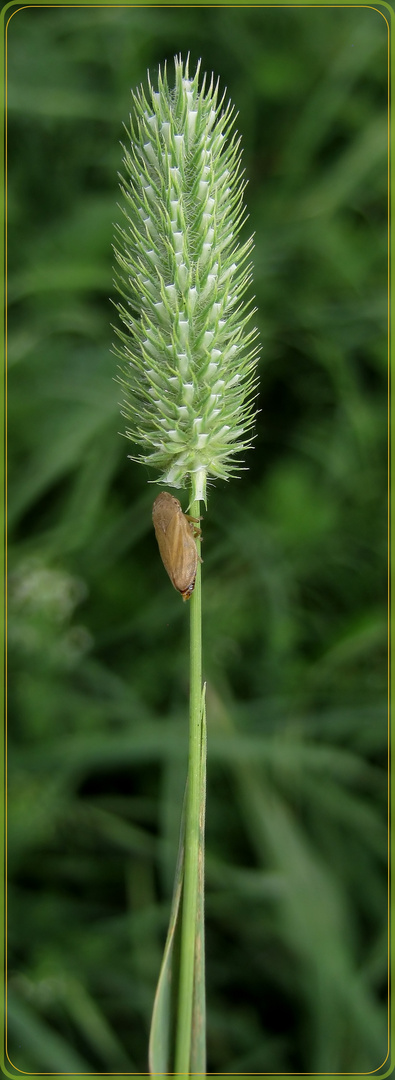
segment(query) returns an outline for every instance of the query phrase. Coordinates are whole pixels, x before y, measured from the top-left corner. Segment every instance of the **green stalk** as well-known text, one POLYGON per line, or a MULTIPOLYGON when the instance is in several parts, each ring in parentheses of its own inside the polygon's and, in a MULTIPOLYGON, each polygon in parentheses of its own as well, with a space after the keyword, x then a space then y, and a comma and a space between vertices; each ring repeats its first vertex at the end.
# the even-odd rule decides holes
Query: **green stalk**
MULTIPOLYGON (((121 181, 125 226, 117 225, 118 309, 122 325, 116 330, 120 343, 115 351, 122 361, 119 380, 123 390, 122 412, 127 421, 126 434, 140 452, 133 458, 158 470, 156 482, 181 491, 192 481, 191 516, 199 516, 200 501, 207 505, 207 481, 213 478, 228 479, 239 468, 237 455, 250 447, 255 414, 257 331, 250 328, 251 304, 247 294, 251 278, 252 237, 243 242, 239 234, 246 219, 243 198, 245 185, 233 106, 219 92, 218 82, 200 76, 200 60, 193 76, 189 76, 189 61, 176 56, 174 85, 169 84, 167 68, 159 70, 157 84, 133 93, 133 109, 124 150, 124 176, 121 181)), ((198 564, 195 586, 190 601, 190 744, 185 819, 185 861, 182 834, 169 932, 154 1007, 150 1044, 150 1059, 153 1075, 168 1069, 173 1045, 173 994, 180 943, 179 991, 175 1057, 175 1072, 205 1074, 205 1038, 203 880, 204 872, 205 722, 202 684, 201 609, 201 572, 198 564)), ((164 562, 170 577, 175 553, 170 543, 164 562)))
MULTIPOLYGON (((190 721, 188 779, 185 842, 185 859, 182 910, 178 1015, 176 1043, 175 1072, 188 1075, 190 1071, 193 1002, 194 990, 195 950, 197 918, 201 787, 202 690, 202 632, 201 609, 201 565, 198 559, 195 587, 190 600, 190 721)), ((198 499, 191 504, 191 516, 198 518, 200 505, 198 499)), ((195 541, 200 556, 200 536, 195 541)))

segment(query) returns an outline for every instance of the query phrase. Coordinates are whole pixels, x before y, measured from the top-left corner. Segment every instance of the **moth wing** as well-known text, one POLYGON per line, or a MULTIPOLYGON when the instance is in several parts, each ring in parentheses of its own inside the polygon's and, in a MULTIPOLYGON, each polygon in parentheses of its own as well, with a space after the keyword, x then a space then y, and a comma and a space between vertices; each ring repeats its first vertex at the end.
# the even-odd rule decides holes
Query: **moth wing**
POLYGON ((155 531, 157 531, 157 527, 166 532, 172 519, 177 513, 182 513, 180 504, 178 500, 167 492, 162 492, 157 497, 153 505, 152 515, 155 531))
POLYGON ((166 538, 168 545, 168 554, 170 567, 165 564, 174 587, 182 593, 188 589, 195 580, 197 565, 197 548, 190 527, 184 515, 181 511, 173 516, 166 532, 166 538))

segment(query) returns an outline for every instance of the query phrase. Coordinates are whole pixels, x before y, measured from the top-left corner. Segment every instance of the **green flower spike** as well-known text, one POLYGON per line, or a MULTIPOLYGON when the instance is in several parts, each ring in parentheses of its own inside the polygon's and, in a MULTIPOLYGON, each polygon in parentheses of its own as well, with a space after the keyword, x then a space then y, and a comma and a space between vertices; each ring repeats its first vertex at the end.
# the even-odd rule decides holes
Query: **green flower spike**
POLYGON ((169 89, 166 70, 159 71, 157 92, 150 84, 147 97, 142 88, 133 97, 134 112, 124 150, 125 177, 121 179, 126 227, 117 227, 118 248, 115 253, 119 267, 117 286, 123 299, 117 306, 124 328, 116 330, 122 344, 114 350, 123 362, 119 378, 124 392, 122 411, 127 421, 126 436, 144 449, 136 460, 155 467, 161 473, 156 482, 178 488, 191 487, 191 500, 206 500, 207 478, 227 478, 239 469, 235 456, 251 444, 256 384, 257 330, 247 328, 252 312, 245 295, 252 276, 248 260, 252 247, 252 237, 241 245, 237 238, 247 215, 242 205, 245 183, 241 169, 239 140, 233 132, 234 108, 218 98, 218 83, 198 87, 200 62, 193 78, 189 78, 188 62, 175 57, 175 89, 169 89))

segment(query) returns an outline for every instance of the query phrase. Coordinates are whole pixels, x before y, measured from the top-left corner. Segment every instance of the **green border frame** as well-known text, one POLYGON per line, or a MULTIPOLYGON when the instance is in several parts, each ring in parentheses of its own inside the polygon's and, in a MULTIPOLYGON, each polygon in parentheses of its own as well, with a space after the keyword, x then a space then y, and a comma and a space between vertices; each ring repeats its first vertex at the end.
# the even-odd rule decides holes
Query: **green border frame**
MULTIPOLYGON (((13 0, 7 0, 0 12, 2 31, 0 64, 2 75, 1 93, 4 105, 1 111, 1 172, 5 182, 1 187, 2 227, 0 240, 5 303, 1 310, 1 329, 4 352, 3 392, 4 406, 0 415, 0 441, 3 467, 0 474, 1 494, 1 516, 4 523, 3 535, 0 595, 5 618, 1 622, 0 682, 4 690, 4 718, 2 748, 0 755, 0 787, 4 825, 0 832, 0 849, 2 870, 0 892, 0 916, 2 929, 6 927, 6 794, 5 782, 7 756, 6 737, 6 633, 6 590, 5 586, 7 566, 6 535, 7 459, 6 451, 7 351, 7 283, 6 270, 7 248, 6 222, 7 206, 6 165, 7 53, 7 32, 10 19, 20 11, 29 8, 85 7, 170 8, 204 7, 305 8, 354 8, 375 10, 383 17, 388 27, 388 331, 388 616, 388 737, 389 759, 388 784, 388 844, 389 866, 388 893, 388 1018, 389 1046, 387 1060, 374 1071, 367 1073, 301 1073, 207 1074, 221 1080, 225 1080, 231 1075, 233 1080, 244 1080, 245 1075, 285 1080, 292 1076, 361 1077, 376 1076, 383 1080, 395 1071, 395 1062, 391 1061, 391 1037, 395 1037, 395 1011, 391 996, 391 973, 394 969, 395 951, 391 936, 391 900, 394 871, 390 864, 391 844, 391 825, 395 818, 395 792, 391 786, 391 736, 392 732, 391 703, 392 674, 395 669, 391 646, 392 623, 390 602, 392 587, 395 588, 395 578, 391 561, 391 538, 395 529, 395 512, 391 498, 391 477, 395 464, 395 450, 392 446, 391 436, 393 412, 391 396, 392 345, 390 337, 391 310, 395 311, 395 282, 391 280, 390 268, 393 245, 393 229, 391 217, 392 152, 394 145, 394 131, 391 113, 391 82, 395 67, 395 53, 392 37, 395 1, 381 0, 376 4, 356 0, 352 2, 323 3, 316 0, 290 0, 286 3, 276 0, 271 3, 229 3, 225 0, 203 0, 199 3, 168 3, 164 0, 153 3, 143 0, 139 3, 97 2, 97 0, 86 0, 82 3, 71 0, 17 3, 13 0)), ((96 1080, 104 1076, 131 1077, 141 1080, 149 1073, 37 1073, 23 1072, 11 1065, 6 1057, 6 963, 5 932, 0 932, 1 973, 0 978, 0 1007, 3 1018, 0 1048, 0 1072, 12 1080, 17 1077, 58 1076, 80 1080, 90 1077, 96 1080)))

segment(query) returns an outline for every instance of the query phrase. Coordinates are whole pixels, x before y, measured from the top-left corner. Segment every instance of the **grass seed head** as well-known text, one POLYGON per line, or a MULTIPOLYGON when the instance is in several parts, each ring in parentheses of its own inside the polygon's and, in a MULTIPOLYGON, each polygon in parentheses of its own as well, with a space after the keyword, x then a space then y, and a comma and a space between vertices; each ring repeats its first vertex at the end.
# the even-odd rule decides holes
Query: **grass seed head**
POLYGON ((199 64, 193 77, 189 76, 188 62, 175 57, 175 88, 169 89, 166 66, 158 75, 157 90, 148 79, 148 93, 141 87, 133 96, 133 109, 124 150, 122 185, 124 224, 118 226, 115 253, 118 265, 117 285, 121 298, 117 305, 122 325, 117 331, 120 344, 115 349, 121 361, 119 380, 123 389, 122 412, 127 421, 126 434, 142 450, 136 459, 157 469, 157 482, 179 488, 190 486, 193 499, 206 499, 206 483, 208 478, 227 478, 238 469, 237 455, 250 445, 255 412, 257 331, 250 328, 251 302, 245 298, 251 279, 252 237, 242 244, 239 234, 246 217, 243 205, 244 182, 233 107, 219 96, 218 82, 199 81, 199 64))

